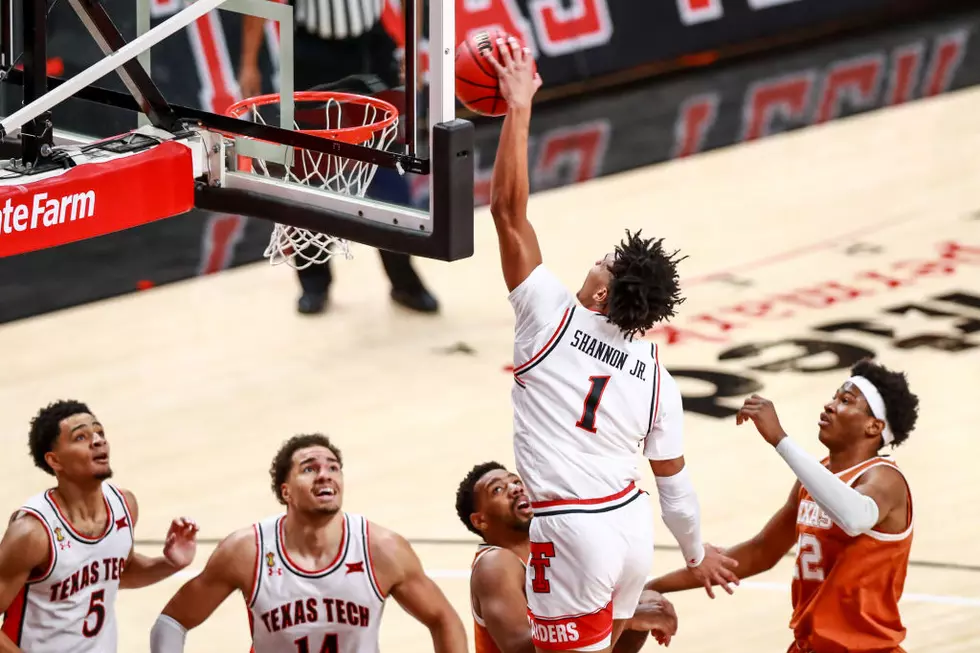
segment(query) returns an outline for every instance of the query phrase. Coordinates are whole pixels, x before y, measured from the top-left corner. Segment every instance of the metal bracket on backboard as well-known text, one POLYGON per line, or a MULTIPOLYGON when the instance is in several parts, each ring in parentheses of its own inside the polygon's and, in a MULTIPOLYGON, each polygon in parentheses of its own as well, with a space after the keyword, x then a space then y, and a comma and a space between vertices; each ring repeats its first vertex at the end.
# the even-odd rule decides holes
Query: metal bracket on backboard
MULTIPOLYGON (((280 116, 279 125, 282 129, 292 130, 294 126, 294 36, 293 11, 291 5, 269 0, 226 0, 219 9, 257 17, 280 23, 279 47, 281 52, 279 67, 279 91, 280 95, 279 112, 280 116)), ((248 156, 283 165, 292 165, 293 148, 287 145, 242 138, 238 135, 235 139, 236 151, 243 156, 248 156)), ((153 0, 138 0, 138 35, 142 35, 149 27, 150 4, 153 0)))
POLYGON ((195 193, 195 207, 205 210, 238 214, 272 221, 365 244, 377 248, 446 261, 452 261, 472 256, 474 247, 473 202, 474 170, 474 126, 465 119, 434 125, 432 132, 431 204, 429 213, 402 207, 395 208, 373 200, 326 194, 310 188, 247 173, 227 172, 221 188, 198 183, 195 193))

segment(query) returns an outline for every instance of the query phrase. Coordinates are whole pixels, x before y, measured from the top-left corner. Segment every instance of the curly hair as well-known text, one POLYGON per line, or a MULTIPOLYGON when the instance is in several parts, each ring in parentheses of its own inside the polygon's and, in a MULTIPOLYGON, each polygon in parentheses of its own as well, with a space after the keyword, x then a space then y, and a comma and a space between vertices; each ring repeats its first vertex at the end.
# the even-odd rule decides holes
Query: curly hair
POLYGON ((632 234, 627 230, 625 239, 616 247, 614 261, 610 267, 612 279, 609 285, 606 315, 609 322, 613 323, 630 339, 636 334, 643 334, 657 323, 674 316, 676 307, 685 301, 680 294, 677 264, 686 257, 677 258, 678 251, 667 253, 663 247, 663 239, 645 239, 641 237, 642 230, 632 234))
POLYGON ((295 452, 301 449, 314 446, 321 446, 330 450, 336 457, 342 469, 343 465, 341 450, 331 443, 329 437, 319 433, 297 435, 286 440, 277 452, 270 467, 270 474, 272 481, 272 489, 277 499, 281 504, 286 505, 282 493, 282 486, 285 482, 292 466, 292 457, 295 452))
POLYGON ((874 385, 881 395, 884 403, 889 425, 894 436, 892 447, 896 447, 903 443, 914 429, 918 417, 919 399, 909 388, 906 376, 903 372, 891 371, 881 364, 865 359, 855 364, 850 371, 852 375, 864 377, 874 385))
POLYGON ((45 460, 45 454, 53 450, 55 444, 60 434, 60 425, 62 421, 74 415, 86 413, 91 414, 89 407, 84 403, 74 400, 58 400, 47 405, 39 410, 35 417, 31 419, 29 434, 29 450, 36 466, 50 475, 54 475, 54 471, 45 460))
POLYGON ((459 518, 466 528, 473 533, 482 537, 481 533, 474 527, 470 520, 470 516, 475 510, 475 485, 486 473, 498 469, 506 471, 506 467, 494 460, 476 465, 470 470, 459 484, 456 495, 456 511, 459 518))

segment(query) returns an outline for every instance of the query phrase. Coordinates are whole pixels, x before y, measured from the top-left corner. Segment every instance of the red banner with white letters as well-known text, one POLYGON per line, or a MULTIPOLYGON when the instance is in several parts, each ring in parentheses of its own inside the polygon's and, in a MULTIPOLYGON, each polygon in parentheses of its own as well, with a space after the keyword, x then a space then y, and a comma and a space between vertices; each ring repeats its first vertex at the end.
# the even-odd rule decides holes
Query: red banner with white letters
POLYGON ((184 146, 174 142, 166 142, 144 151, 97 163, 85 163, 49 175, 39 174, 5 178, 0 185, 0 257, 24 253, 104 235, 184 213, 193 208, 194 190, 191 152, 184 146))
MULTIPOLYGON (((684 66, 711 62, 728 54, 757 49, 847 27, 875 24, 889 17, 961 4, 958 0, 665 0, 658 2, 614 2, 610 0, 455 0, 457 41, 475 32, 493 27, 518 36, 533 52, 547 89, 625 73, 641 74, 644 67, 684 66)), ((400 46, 404 39, 400 0, 385 0, 384 25, 400 46)))

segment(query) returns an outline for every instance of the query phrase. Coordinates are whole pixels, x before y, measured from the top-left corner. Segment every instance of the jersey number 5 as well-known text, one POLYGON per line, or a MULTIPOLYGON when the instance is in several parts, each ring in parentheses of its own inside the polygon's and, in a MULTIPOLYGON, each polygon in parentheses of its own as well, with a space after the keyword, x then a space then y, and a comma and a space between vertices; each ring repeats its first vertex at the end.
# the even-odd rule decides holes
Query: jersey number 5
POLYGON ((583 409, 582 415, 575 425, 591 433, 596 433, 596 414, 604 391, 610 379, 610 376, 591 376, 589 379, 591 384, 589 392, 585 399, 583 409))
MULTIPOLYGON (((338 635, 333 633, 325 635, 323 642, 318 653, 338 653, 338 635)), ((312 653, 310 647, 309 636, 305 636, 293 642, 296 644, 298 653, 312 653)))
POLYGON ((90 604, 89 609, 83 624, 83 635, 88 638, 92 638, 97 636, 103 628, 106 614, 104 604, 104 590, 100 589, 92 592, 90 599, 90 604), (94 623, 90 623, 90 616, 95 615, 94 623))

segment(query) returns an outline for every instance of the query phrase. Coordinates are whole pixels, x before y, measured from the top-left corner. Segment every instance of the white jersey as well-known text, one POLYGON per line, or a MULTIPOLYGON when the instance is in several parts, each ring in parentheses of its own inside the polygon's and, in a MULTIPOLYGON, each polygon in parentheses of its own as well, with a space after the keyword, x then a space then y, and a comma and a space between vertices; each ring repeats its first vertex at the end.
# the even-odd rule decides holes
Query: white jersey
POLYGON ((508 296, 516 315, 514 355, 515 384, 512 392, 515 458, 518 470, 537 509, 549 501, 613 499, 640 479, 636 455, 641 446, 646 457, 657 461, 682 456, 682 401, 676 383, 660 363, 656 344, 627 338, 604 316, 578 305, 575 298, 548 269, 540 265, 508 296))
POLYGON ((249 604, 254 653, 281 653, 285 651, 304 653, 378 653, 380 624, 385 598, 377 584, 368 549, 368 520, 360 515, 345 513, 340 547, 336 558, 322 570, 303 570, 291 561, 285 547, 283 531, 284 514, 268 518, 254 526, 258 545, 255 578, 249 604))
POLYGON ((52 489, 30 498, 19 510, 22 519, 38 518, 49 536, 50 552, 47 567, 31 575, 4 615, 3 632, 26 653, 115 653, 117 646, 117 627, 115 604, 121 575, 133 548, 132 519, 122 493, 112 485, 103 482, 102 489, 108 516, 104 531, 96 537, 86 537, 75 530, 54 499, 52 489))

